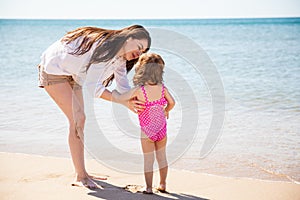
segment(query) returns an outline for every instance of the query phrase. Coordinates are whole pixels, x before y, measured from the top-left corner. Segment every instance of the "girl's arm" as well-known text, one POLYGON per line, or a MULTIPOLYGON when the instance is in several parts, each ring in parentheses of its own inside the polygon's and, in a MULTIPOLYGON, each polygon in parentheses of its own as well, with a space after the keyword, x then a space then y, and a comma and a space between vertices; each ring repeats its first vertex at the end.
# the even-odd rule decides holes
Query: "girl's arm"
POLYGON ((169 112, 175 105, 175 101, 171 94, 169 92, 167 88, 165 88, 165 92, 164 96, 165 94, 165 99, 166 99, 168 103, 166 107, 165 108, 165 114, 168 120, 169 116, 169 112))

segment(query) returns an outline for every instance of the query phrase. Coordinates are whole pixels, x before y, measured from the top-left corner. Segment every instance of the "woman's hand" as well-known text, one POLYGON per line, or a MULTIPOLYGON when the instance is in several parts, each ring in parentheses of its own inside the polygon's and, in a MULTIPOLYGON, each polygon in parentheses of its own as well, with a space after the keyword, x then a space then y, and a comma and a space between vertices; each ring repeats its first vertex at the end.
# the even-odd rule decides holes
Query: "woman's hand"
POLYGON ((136 113, 140 113, 145 109, 144 102, 139 100, 135 97, 133 99, 132 97, 129 101, 128 99, 127 106, 132 112, 136 113))
POLYGON ((141 112, 145 109, 144 102, 139 100, 138 100, 136 96, 132 97, 135 90, 136 89, 134 89, 129 92, 122 95, 115 90, 112 91, 112 101, 118 103, 122 104, 132 111, 132 112, 136 113, 140 113, 141 112))

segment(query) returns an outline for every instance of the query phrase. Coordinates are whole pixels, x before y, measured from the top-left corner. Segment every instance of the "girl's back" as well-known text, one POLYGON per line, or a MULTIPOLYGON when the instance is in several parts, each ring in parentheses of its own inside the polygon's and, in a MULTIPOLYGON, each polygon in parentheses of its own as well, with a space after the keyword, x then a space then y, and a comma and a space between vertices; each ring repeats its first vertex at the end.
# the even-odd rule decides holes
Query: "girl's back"
POLYGON ((148 137, 150 139, 153 141, 159 141, 165 137, 166 133, 166 118, 164 112, 164 107, 167 103, 167 102, 164 96, 165 90, 164 85, 148 85, 144 86, 141 86, 138 92, 137 96, 139 100, 144 100, 146 108, 140 113, 139 112, 139 117, 140 125, 142 130, 148 137))
MULTIPOLYGON (((162 96, 162 84, 159 84, 155 85, 145 85, 144 88, 148 98, 149 102, 156 101, 154 100, 159 100, 162 96)), ((137 92, 137 98, 142 101, 146 102, 145 96, 144 96, 142 88, 140 86, 140 88, 137 92)))

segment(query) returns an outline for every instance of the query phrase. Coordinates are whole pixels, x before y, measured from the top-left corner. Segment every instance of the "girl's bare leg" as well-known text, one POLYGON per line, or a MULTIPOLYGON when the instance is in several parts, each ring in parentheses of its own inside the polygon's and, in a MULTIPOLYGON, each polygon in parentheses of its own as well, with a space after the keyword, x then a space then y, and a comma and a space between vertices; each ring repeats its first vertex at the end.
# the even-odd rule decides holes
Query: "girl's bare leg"
POLYGON ((168 171, 168 164, 166 154, 166 148, 167 138, 166 136, 163 140, 156 142, 155 143, 156 158, 159 166, 160 178, 160 185, 158 189, 158 190, 163 191, 167 190, 166 189, 166 179, 168 171))
POLYGON ((68 119, 69 123, 69 145, 72 159, 76 174, 75 180, 72 185, 80 186, 84 186, 90 188, 96 188, 98 187, 88 175, 85 168, 84 157, 84 142, 83 144, 84 137, 83 132, 85 120, 85 116, 83 106, 83 100, 82 93, 81 89, 77 89, 73 90, 70 84, 68 82, 62 83, 45 86, 45 89, 55 102, 61 109, 68 119))
POLYGON ((151 193, 152 193, 153 172, 154 157, 155 143, 148 140, 150 139, 146 138, 143 138, 142 136, 141 140, 142 148, 144 156, 144 173, 146 184, 146 192, 151 193))

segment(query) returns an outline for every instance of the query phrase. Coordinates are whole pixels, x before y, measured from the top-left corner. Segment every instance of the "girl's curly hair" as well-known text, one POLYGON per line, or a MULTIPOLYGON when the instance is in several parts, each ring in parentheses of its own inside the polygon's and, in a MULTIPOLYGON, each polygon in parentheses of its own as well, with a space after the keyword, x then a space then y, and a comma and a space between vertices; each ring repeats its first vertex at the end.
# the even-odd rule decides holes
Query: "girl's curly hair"
POLYGON ((133 83, 135 86, 139 86, 147 84, 151 85, 155 85, 163 82, 163 75, 164 71, 163 70, 165 65, 164 61, 160 55, 153 53, 145 53, 140 56, 140 57, 138 61, 135 65, 135 74, 133 78, 133 83))

